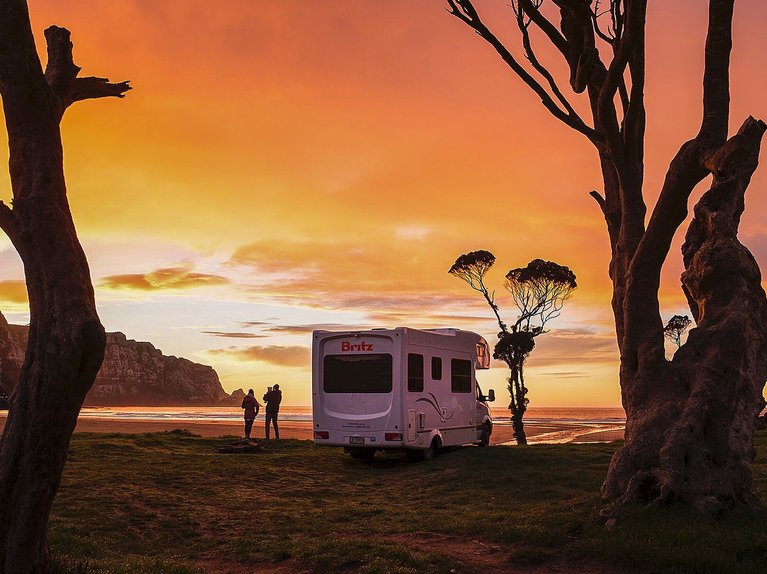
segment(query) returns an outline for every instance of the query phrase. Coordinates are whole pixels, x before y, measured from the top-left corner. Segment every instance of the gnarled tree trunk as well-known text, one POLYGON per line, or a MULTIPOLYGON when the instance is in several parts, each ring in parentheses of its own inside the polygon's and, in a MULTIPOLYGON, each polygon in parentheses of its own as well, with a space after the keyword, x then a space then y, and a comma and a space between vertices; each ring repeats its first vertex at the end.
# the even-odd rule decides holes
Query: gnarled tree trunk
POLYGON ((68 30, 52 27, 47 30, 48 65, 44 75, 33 40, 26 3, 22 0, 0 0, 0 88, 9 140, 13 209, 0 202, 0 226, 6 232, 23 261, 30 304, 30 324, 28 346, 18 385, 13 392, 7 421, 0 443, 0 574, 45 572, 48 568, 47 525, 50 509, 62 475, 69 443, 84 397, 92 385, 104 355, 105 335, 97 314, 87 260, 77 238, 67 200, 59 123, 66 108, 75 101, 90 98, 122 95, 128 88, 127 84, 111 84, 103 78, 76 78, 79 69, 73 62, 68 30))
POLYGON ((605 217, 612 255, 609 272, 613 287, 612 303, 620 358, 620 383, 627 420, 625 445, 614 455, 602 491, 607 498, 651 502, 686 501, 709 513, 753 501, 750 465, 754 455, 752 440, 756 414, 763 405, 762 392, 767 374, 767 303, 756 261, 736 237, 747 185, 755 168, 765 124, 750 117, 729 140, 729 71, 734 0, 709 0, 703 88, 703 114, 699 133, 682 145, 672 160, 657 201, 647 222, 643 191, 645 40, 646 0, 612 0, 598 4, 592 0, 553 0, 561 19, 559 27, 549 21, 539 0, 516 0, 512 3, 529 67, 523 66, 482 20, 471 0, 447 0, 451 12, 494 48, 508 66, 535 93, 555 118, 586 137, 596 148, 603 176, 604 195, 592 191, 605 217), (663 326, 658 295, 661 272, 675 233, 687 217, 689 197, 696 185, 711 174, 713 187, 699 201, 683 247, 684 262, 683 287, 697 325, 671 362, 665 359, 663 326), (572 91, 588 95, 593 126, 582 119, 557 84, 557 79, 536 59, 529 27, 534 27, 561 55, 569 67, 572 91), (599 47, 611 52, 612 60, 604 63, 599 47))
POLYGON ((708 164, 714 174, 712 187, 699 201, 683 247, 685 269, 683 283, 697 327, 691 331, 686 342, 671 360, 640 360, 635 370, 622 369, 622 383, 627 413, 626 444, 614 456, 603 488, 606 496, 643 501, 691 500, 706 514, 742 504, 754 504, 750 466, 754 453, 752 438, 756 419, 762 404, 762 391, 767 375, 767 305, 758 265, 748 250, 738 241, 737 234, 746 188, 756 165, 765 124, 749 118, 739 132, 710 157, 708 164))

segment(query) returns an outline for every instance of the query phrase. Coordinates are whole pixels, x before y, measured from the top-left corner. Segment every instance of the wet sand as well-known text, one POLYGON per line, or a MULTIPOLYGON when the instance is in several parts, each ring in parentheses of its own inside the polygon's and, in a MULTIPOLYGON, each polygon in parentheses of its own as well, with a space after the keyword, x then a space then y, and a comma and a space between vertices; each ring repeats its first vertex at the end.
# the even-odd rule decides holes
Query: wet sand
MULTIPOLYGON (((224 422, 182 421, 171 421, 114 420, 106 418, 79 418, 75 432, 115 433, 147 433, 183 429, 195 434, 207 437, 232 436, 243 436, 243 425, 224 422)), ((559 443, 608 442, 623 439, 623 430, 619 425, 605 429, 598 429, 586 424, 540 424, 528 423, 525 428, 531 443, 542 442, 559 443)), ((286 420, 279 422, 281 438, 312 440, 312 431, 311 422, 286 420)), ((515 444, 511 424, 498 423, 494 425, 491 444, 515 444)), ((252 438, 264 438, 264 417, 258 417, 253 427, 252 438)), ((6 413, 0 411, 0 425, 5 426, 6 413)))

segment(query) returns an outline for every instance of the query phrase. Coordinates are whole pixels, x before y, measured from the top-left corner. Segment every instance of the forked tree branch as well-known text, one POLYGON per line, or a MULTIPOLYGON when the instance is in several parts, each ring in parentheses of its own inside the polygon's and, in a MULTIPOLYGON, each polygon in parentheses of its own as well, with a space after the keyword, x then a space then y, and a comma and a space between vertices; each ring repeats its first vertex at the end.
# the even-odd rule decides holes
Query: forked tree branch
POLYGON ((81 68, 74 63, 70 33, 67 29, 55 26, 51 26, 44 31, 47 43, 48 61, 45 73, 45 79, 62 104, 61 113, 74 102, 88 99, 106 97, 124 97, 125 92, 131 89, 127 82, 111 83, 107 78, 91 77, 77 78, 81 68))
MULTIPOLYGON (((592 10, 592 18, 593 28, 596 35, 611 47, 614 57, 620 42, 620 33, 615 31, 619 29, 617 22, 618 18, 615 13, 620 13, 619 1, 614 0, 609 0, 610 8, 599 13, 600 4, 599 0, 595 0, 594 6, 592 10), (600 25, 600 19, 606 15, 611 17, 612 29, 608 28, 607 32, 603 31, 600 25)), ((621 76, 618 86, 618 96, 619 94, 624 119, 622 127, 625 127, 625 120, 630 103, 629 91, 626 84, 625 77, 621 76)))
MULTIPOLYGON (((533 67, 547 82, 551 91, 570 116, 577 117, 585 124, 562 92, 553 76, 546 67, 541 64, 536 55, 532 45, 528 28, 528 23, 524 22, 526 13, 522 7, 522 0, 519 6, 514 8, 516 15, 518 27, 522 35, 522 41, 526 56, 533 67)), ((526 3, 530 4, 529 0, 526 3)))
POLYGON ((567 40, 559 31, 538 9, 531 0, 518 0, 519 5, 522 9, 538 27, 549 39, 556 48, 567 58, 571 46, 567 40))
MULTIPOLYGON (((605 136, 616 160, 622 160, 624 145, 620 127, 617 120, 614 99, 624 79, 624 75, 629 64, 638 52, 643 50, 644 42, 644 29, 646 9, 646 0, 635 0, 628 3, 626 9, 626 20, 624 33, 617 45, 618 46, 599 94, 597 109, 599 116, 600 122, 604 127, 605 136)), ((636 80, 632 75, 632 95, 635 95, 636 80)), ((625 120, 624 127, 630 128, 625 120)))
MULTIPOLYGON (((592 17, 594 29, 595 32, 598 37, 608 44, 614 46, 616 41, 615 31, 615 25, 611 31, 608 27, 607 33, 602 30, 599 24, 599 19, 606 14, 610 14, 612 17, 612 12, 613 2, 610 3, 611 8, 600 13, 599 10, 600 4, 599 0, 595 0, 594 7, 592 10, 592 17)), ((614 23, 614 17, 613 19, 613 25, 614 23)))
MULTIPOLYGON (((729 66, 732 43, 732 21, 734 0, 711 0, 705 52, 705 62, 703 86, 704 111, 700 130, 697 136, 683 145, 672 161, 648 225, 647 231, 635 258, 635 264, 645 272, 659 269, 662 265, 674 234, 688 214, 687 203, 694 187, 711 172, 713 163, 708 158, 726 143, 729 114, 729 66), (655 255, 662 252, 663 256, 655 255)), ((739 134, 748 131, 755 120, 749 118, 741 128, 739 134)))
POLYGON ((447 0, 450 8, 449 12, 465 23, 491 45, 515 74, 539 96, 544 107, 555 117, 576 131, 583 134, 595 145, 600 145, 603 139, 602 134, 586 124, 577 114, 573 115, 559 107, 547 90, 520 64, 502 42, 484 25, 470 0, 447 0))

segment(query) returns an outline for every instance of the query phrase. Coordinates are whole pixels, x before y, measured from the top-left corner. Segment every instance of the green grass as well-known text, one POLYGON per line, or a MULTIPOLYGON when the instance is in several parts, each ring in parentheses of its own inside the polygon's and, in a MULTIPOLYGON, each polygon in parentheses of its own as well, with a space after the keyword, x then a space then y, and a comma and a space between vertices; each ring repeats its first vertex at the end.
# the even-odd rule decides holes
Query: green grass
MULTIPOLYGON (((266 454, 226 455, 214 452, 222 440, 195 437, 178 431, 142 435, 76 434, 50 522, 50 546, 61 574, 130 573, 134 572, 184 574, 227 569, 244 572, 267 568, 273 571, 351 572, 396 574, 489 571, 487 566, 473 568, 472 551, 515 572, 571 563, 588 573, 589 565, 604 572, 767 573, 767 517, 761 513, 736 514, 715 522, 704 522, 681 507, 656 510, 626 509, 615 527, 606 529, 598 513, 604 506, 598 491, 616 444, 556 445, 456 449, 425 463, 409 463, 401 456, 379 454, 373 462, 354 461, 339 449, 314 448, 310 442, 289 440, 272 441, 266 454), (483 554, 484 546, 500 550, 483 554)), ((767 501, 767 466, 760 457, 754 467, 757 492, 767 501)), ((759 455, 767 457, 767 437, 758 437, 759 455)))

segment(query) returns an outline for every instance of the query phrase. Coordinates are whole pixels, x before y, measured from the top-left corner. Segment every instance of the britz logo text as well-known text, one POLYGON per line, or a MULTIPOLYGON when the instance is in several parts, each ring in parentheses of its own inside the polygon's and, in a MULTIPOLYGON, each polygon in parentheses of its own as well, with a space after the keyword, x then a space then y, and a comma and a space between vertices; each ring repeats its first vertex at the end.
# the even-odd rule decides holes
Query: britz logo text
POLYGON ((358 351, 372 351, 374 345, 363 342, 358 343, 360 344, 353 344, 346 341, 342 341, 341 344, 341 352, 358 351))

